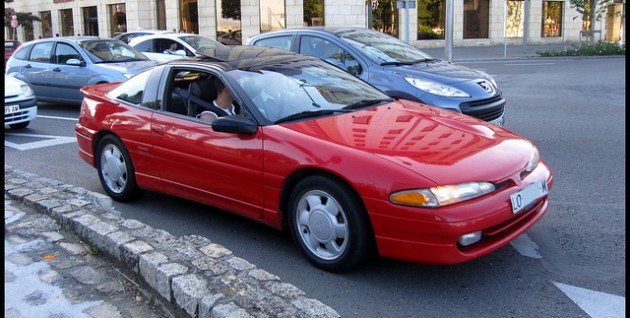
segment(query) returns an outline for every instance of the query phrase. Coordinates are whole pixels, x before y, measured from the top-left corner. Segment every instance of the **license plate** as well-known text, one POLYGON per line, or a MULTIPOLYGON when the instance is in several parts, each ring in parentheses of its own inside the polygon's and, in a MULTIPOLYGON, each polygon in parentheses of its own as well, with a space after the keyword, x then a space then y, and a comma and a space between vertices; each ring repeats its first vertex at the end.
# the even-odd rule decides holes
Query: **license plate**
POLYGON ((513 213, 515 214, 528 207, 535 201, 548 193, 548 188, 545 180, 540 180, 515 193, 510 196, 513 213))
POLYGON ((10 106, 5 106, 5 115, 17 112, 20 110, 19 105, 14 105, 10 106))

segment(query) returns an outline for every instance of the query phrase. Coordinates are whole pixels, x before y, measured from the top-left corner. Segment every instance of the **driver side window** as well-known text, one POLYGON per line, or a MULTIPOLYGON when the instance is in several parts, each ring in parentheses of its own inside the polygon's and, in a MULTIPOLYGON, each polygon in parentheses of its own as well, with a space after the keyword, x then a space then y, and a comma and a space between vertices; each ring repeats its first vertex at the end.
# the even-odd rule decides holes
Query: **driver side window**
POLYGON ((76 49, 69 45, 64 43, 58 43, 56 47, 55 53, 53 57, 53 62, 59 64, 66 64, 67 61, 71 59, 77 59, 81 60, 81 57, 79 53, 76 49))

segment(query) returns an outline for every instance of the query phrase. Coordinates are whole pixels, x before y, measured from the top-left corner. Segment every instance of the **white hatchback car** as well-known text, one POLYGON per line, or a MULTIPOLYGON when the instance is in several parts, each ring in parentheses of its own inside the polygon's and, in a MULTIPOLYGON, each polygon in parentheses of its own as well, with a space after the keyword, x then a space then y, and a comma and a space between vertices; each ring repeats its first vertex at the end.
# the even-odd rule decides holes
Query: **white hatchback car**
POLYGON ((27 127, 30 121, 34 120, 37 114, 37 101, 33 90, 27 83, 12 76, 4 74, 5 104, 5 127, 7 125, 13 129, 22 129, 27 127))
POLYGON ((178 58, 193 57, 203 55, 203 50, 225 47, 225 45, 211 38, 197 34, 181 33, 169 34, 149 35, 133 38, 128 44, 144 54, 148 57, 155 60, 162 61, 166 59, 170 60, 174 58, 178 58), (177 45, 175 50, 181 52, 181 55, 165 52, 173 44, 177 45), (171 56, 167 58, 159 58, 159 55, 171 56))

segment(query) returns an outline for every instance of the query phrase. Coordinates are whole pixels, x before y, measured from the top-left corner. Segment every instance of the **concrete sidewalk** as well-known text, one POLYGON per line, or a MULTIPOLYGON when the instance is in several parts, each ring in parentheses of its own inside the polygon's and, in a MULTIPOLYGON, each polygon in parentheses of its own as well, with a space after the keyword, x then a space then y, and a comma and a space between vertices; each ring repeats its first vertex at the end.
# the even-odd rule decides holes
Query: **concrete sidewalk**
MULTIPOLYGON (((548 45, 528 45, 525 47, 522 45, 477 46, 471 47, 452 47, 452 62, 474 61, 489 60, 523 59, 540 58, 537 52, 542 51, 555 51, 565 49, 569 49, 573 47, 571 44, 552 44, 548 45)), ((423 51, 435 58, 446 60, 446 52, 444 47, 438 48, 419 48, 423 51)))
POLYGON ((303 291, 237 256, 227 249, 200 236, 175 237, 163 230, 154 229, 136 220, 122 218, 112 205, 111 199, 101 194, 5 166, 5 318, 147 318, 178 317, 210 318, 285 317, 306 317, 335 318, 340 316, 335 310, 314 299, 307 298, 303 291))

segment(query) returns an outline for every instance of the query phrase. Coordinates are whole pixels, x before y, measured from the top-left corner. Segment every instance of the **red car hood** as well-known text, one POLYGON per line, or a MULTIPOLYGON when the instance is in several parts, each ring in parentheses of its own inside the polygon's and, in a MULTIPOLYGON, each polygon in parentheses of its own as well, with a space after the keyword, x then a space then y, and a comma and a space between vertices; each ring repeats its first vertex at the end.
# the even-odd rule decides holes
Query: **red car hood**
POLYGON ((474 118, 451 111, 408 101, 400 100, 386 105, 351 113, 287 125, 285 127, 304 135, 329 143, 333 143, 360 156, 376 156, 404 167, 440 184, 451 184, 476 180, 499 181, 525 169, 533 148, 531 142, 505 129, 474 118))

